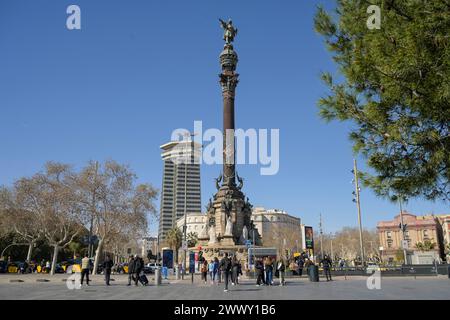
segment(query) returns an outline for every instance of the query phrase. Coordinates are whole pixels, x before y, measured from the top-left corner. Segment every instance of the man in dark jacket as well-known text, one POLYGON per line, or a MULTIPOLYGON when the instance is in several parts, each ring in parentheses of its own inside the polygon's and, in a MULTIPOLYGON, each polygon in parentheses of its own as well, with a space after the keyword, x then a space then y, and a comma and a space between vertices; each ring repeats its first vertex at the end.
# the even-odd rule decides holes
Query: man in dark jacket
POLYGON ((107 255, 105 260, 103 263, 103 267, 105 278, 106 285, 109 286, 110 284, 110 278, 111 272, 113 265, 113 261, 111 260, 109 255, 107 255))
POLYGON ((231 264, 231 279, 232 285, 234 285, 238 284, 239 268, 239 263, 236 257, 237 256, 233 256, 231 264))
POLYGON ((255 269, 257 278, 257 286, 264 284, 264 267, 262 262, 261 259, 258 258, 256 261, 255 265, 255 269))
POLYGON ((303 272, 304 262, 304 261, 303 257, 300 257, 297 263, 298 265, 298 274, 301 278, 303 272))
POLYGON ((330 259, 326 254, 321 262, 322 266, 323 266, 323 270, 325 274, 327 281, 332 281, 330 269, 331 269, 332 263, 330 259))
POLYGON ((138 284, 139 278, 141 273, 144 268, 144 262, 142 258, 137 255, 135 255, 134 259, 135 263, 134 267, 135 281, 135 285, 138 286, 138 284))
POLYGON ((225 254, 221 261, 219 266, 224 277, 225 286, 224 291, 224 292, 228 292, 228 285, 231 267, 231 261, 228 256, 228 253, 225 253, 225 254))
POLYGON ((135 260, 133 256, 130 256, 128 263, 128 286, 130 286, 132 281, 135 270, 135 260))

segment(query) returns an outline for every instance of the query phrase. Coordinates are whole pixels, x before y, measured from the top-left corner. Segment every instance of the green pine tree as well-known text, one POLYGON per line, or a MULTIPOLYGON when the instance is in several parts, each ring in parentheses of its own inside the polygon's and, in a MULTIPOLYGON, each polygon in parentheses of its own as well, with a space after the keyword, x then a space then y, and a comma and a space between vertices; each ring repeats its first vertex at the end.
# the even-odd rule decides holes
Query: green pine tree
POLYGON ((321 117, 327 121, 335 120, 350 121, 354 124, 350 134, 355 153, 361 153, 366 159, 371 171, 360 174, 364 184, 371 187, 379 195, 394 199, 395 195, 450 201, 450 134, 449 130, 450 116, 450 1, 404 0, 400 1, 388 0, 369 1, 349 0, 338 0, 333 17, 320 6, 315 17, 315 30, 324 37, 328 49, 332 54, 340 74, 337 80, 329 73, 323 73, 322 78, 329 88, 329 92, 318 101, 321 117), (370 30, 366 25, 369 15, 366 10, 371 3, 381 8, 381 28, 370 30))

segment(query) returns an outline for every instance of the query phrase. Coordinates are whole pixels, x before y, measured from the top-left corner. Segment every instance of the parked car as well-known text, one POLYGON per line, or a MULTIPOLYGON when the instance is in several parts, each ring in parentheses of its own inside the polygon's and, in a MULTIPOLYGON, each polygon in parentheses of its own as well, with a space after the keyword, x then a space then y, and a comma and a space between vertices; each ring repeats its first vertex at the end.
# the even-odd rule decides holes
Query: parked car
POLYGON ((18 273, 19 271, 19 266, 20 262, 9 262, 11 263, 7 263, 7 273, 18 273))
POLYGON ((55 271, 55 273, 65 273, 65 269, 63 268, 61 264, 56 264, 55 271))
POLYGON ((66 266, 64 268, 65 273, 80 273, 81 271, 81 259, 79 258, 75 258, 77 259, 68 259, 68 260, 61 263, 62 266, 66 266))
POLYGON ((153 269, 148 266, 144 266, 143 272, 146 274, 154 274, 154 269, 153 269))
POLYGON ((151 273, 154 273, 156 268, 158 267, 161 268, 161 264, 153 263, 149 263, 145 266, 151 270, 151 273))
POLYGON ((0 273, 6 273, 7 271, 7 262, 2 260, 1 262, 0 260, 0 273))

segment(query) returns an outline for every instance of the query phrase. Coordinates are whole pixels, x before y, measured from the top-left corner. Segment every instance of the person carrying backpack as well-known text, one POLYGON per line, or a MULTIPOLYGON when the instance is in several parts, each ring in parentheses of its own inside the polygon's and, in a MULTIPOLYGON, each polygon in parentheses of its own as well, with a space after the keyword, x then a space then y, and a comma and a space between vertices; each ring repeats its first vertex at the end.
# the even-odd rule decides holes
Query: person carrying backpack
POLYGON ((228 253, 225 253, 225 254, 221 261, 219 266, 222 273, 224 277, 224 281, 225 285, 224 292, 228 292, 228 286, 231 268, 231 261, 229 257, 228 258, 228 253))

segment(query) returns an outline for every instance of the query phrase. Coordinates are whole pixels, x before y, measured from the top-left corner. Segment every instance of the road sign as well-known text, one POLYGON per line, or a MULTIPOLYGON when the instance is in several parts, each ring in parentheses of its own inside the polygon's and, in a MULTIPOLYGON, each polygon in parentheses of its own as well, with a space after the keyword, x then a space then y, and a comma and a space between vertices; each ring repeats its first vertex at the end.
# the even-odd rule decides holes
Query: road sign
POLYGON ((247 240, 246 239, 245 244, 247 247, 248 249, 252 244, 251 240, 247 240))
POLYGON ((408 249, 408 241, 406 240, 402 240, 402 245, 403 249, 408 249))
POLYGON ((184 241, 182 243, 182 250, 187 250, 188 248, 187 243, 188 242, 184 241))

